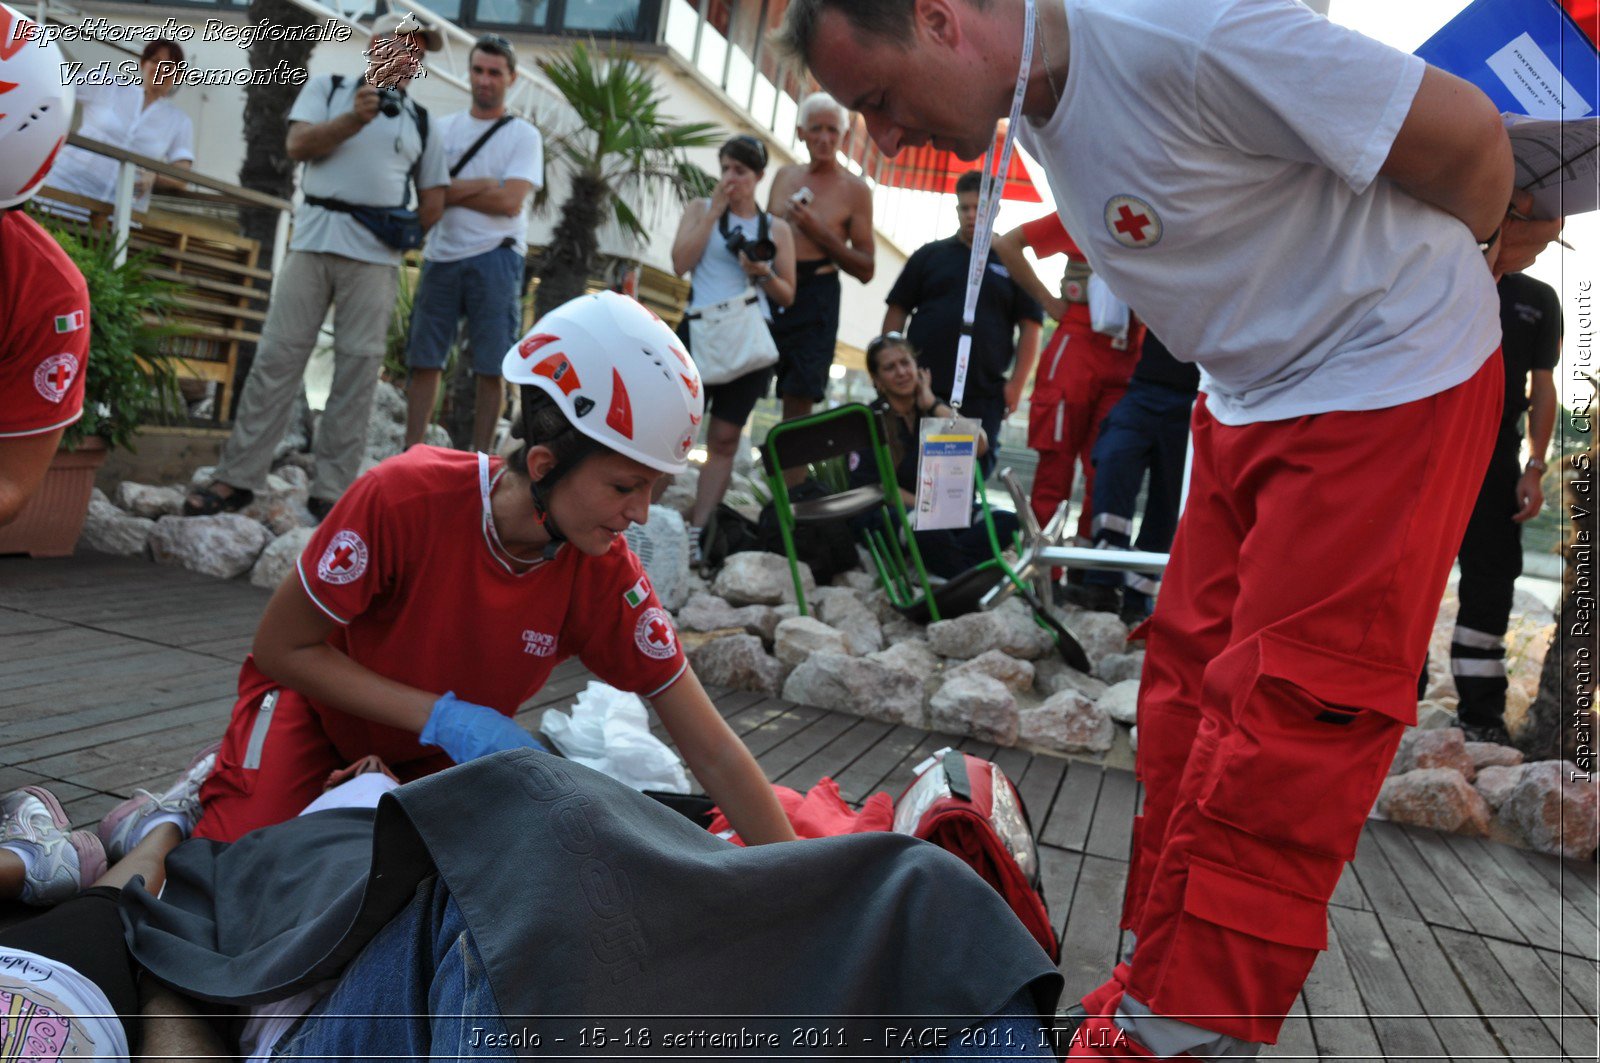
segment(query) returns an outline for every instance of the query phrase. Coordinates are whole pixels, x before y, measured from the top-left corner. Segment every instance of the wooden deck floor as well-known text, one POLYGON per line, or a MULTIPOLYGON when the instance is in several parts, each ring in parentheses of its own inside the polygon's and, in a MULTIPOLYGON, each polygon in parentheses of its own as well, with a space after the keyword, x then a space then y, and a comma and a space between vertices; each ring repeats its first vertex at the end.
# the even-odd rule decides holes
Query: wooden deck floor
MULTIPOLYGON (((1597 1060, 1597 946, 1600 924, 1595 865, 1560 860, 1478 840, 1372 822, 1333 900, 1329 950, 1318 963, 1271 1057, 1290 1059, 1597 1060)), ((238 581, 220 582, 167 567, 88 554, 58 562, 0 559, 0 791, 38 782, 52 788, 78 825, 90 825, 136 787, 160 788, 185 766, 196 748, 221 734, 233 699, 233 682, 268 594, 238 581)), ((1070 1001, 1105 977, 1121 945, 1117 922, 1138 789, 1132 774, 851 717, 742 692, 712 691, 717 704, 775 781, 803 790, 825 775, 837 779, 847 800, 859 801, 878 788, 897 796, 915 764, 943 745, 957 745, 997 761, 1020 787, 1039 832, 1048 903, 1065 942, 1061 965, 1070 1001)), ((569 704, 588 677, 569 661, 522 717, 569 704)))

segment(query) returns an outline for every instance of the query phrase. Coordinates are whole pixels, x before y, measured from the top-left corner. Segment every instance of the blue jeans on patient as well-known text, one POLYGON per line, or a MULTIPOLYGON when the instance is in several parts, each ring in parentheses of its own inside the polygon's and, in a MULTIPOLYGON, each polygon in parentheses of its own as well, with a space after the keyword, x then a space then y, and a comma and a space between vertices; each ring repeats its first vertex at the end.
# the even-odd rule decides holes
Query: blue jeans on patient
MULTIPOLYGON (((275 1046, 274 1057, 372 1058, 391 1059, 417 1058, 490 1060, 517 1058, 487 979, 486 970, 461 911, 442 884, 434 880, 423 884, 406 910, 392 920, 347 967, 336 988, 275 1046)), ((1055 1058, 1041 1038, 1039 1021, 1025 989, 967 1039, 977 1043, 962 1047, 955 1035, 949 1048, 912 1061, 958 1058, 1032 1057, 1047 1060, 1055 1058)), ((580 1049, 551 1046, 550 1052, 572 1054, 580 1049)))

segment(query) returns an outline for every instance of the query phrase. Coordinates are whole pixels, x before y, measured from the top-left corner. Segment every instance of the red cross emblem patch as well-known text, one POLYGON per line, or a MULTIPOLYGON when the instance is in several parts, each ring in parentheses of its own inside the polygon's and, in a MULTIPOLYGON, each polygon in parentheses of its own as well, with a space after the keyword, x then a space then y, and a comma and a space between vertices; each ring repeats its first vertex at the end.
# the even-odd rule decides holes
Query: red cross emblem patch
POLYGON ((1148 248, 1158 243, 1162 237, 1163 226, 1159 216, 1151 205, 1138 197, 1124 195, 1113 197, 1107 204, 1105 210, 1105 224, 1112 237, 1122 246, 1134 249, 1148 248))
POLYGON ((61 403, 79 374, 78 360, 72 353, 61 353, 46 358, 36 367, 33 379, 37 392, 44 398, 53 403, 61 403))
POLYGON ((318 563, 318 577, 325 582, 338 585, 347 584, 361 577, 367 569, 369 555, 367 546, 356 532, 346 529, 338 532, 329 543, 318 563))
POLYGON ((661 607, 652 607, 641 614, 636 624, 635 639, 639 650, 647 656, 656 659, 669 659, 677 653, 676 635, 670 615, 661 607))

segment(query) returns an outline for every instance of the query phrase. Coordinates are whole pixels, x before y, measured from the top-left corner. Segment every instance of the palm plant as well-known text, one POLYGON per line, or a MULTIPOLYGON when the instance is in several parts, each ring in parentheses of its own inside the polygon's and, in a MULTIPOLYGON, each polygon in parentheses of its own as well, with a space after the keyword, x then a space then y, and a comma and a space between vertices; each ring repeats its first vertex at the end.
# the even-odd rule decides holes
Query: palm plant
POLYGON ((670 192, 681 202, 710 192, 714 178, 688 159, 686 150, 718 144, 722 135, 712 123, 675 123, 661 111, 665 101, 649 71, 636 62, 630 53, 614 49, 597 58, 583 42, 575 42, 568 52, 540 61, 541 70, 573 108, 582 127, 553 140, 550 153, 570 171, 570 191, 560 210, 560 219, 540 262, 535 306, 536 318, 582 293, 599 260, 598 230, 609 215, 627 233, 641 238, 648 233, 627 196, 670 192))

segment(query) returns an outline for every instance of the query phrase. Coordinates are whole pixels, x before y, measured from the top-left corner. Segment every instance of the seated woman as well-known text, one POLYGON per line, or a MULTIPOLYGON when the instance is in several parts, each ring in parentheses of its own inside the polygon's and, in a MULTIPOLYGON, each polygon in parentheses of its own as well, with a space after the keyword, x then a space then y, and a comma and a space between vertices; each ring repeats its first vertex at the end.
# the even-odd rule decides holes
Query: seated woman
POLYGON ((122 898, 132 952, 151 977, 201 999, 275 1013, 276 1055, 297 1058, 499 1058, 594 1051, 683 1056, 1034 1056, 1051 1049, 1040 1019, 1052 1014, 1062 983, 1056 968, 997 892, 957 857, 929 843, 888 831, 748 848, 731 845, 649 798, 599 773, 537 751, 517 750, 482 758, 380 795, 388 780, 368 789, 378 808, 336 808, 265 829, 234 845, 194 840, 172 854, 168 889, 159 900, 133 888, 122 898), (302 1019, 290 1016, 321 996, 302 1019))
MULTIPOLYGON (((866 351, 867 370, 879 396, 871 406, 881 414, 902 497, 909 513, 914 510, 918 475, 919 423, 922 418, 952 416, 952 408, 932 393, 930 371, 919 368, 915 351, 901 333, 888 333, 871 340, 866 351)), ((993 553, 981 512, 975 505, 971 527, 915 531, 919 552, 928 573, 949 579, 993 557, 993 553)), ((1019 526, 1014 512, 992 509, 991 516, 1002 547, 1008 545, 1019 526)), ((874 481, 875 466, 869 461, 857 461, 850 477, 853 487, 874 481)), ((978 429, 978 456, 988 452, 988 440, 983 428, 978 429)))
POLYGON ((226 841, 293 816, 317 795, 327 774, 367 755, 380 756, 405 782, 494 751, 537 745, 512 717, 563 659, 576 655, 604 681, 650 699, 690 769, 745 836, 758 842, 790 840, 794 835, 755 759, 722 720, 688 665, 672 624, 622 535, 632 522, 645 523, 652 489, 663 474, 682 471, 704 406, 698 372, 669 329, 639 303, 610 292, 580 297, 550 313, 504 358, 504 377, 522 386, 523 451, 512 461, 419 446, 359 478, 321 523, 297 566, 269 603, 240 678, 239 697, 214 770, 199 791, 204 810, 195 836, 226 841))

